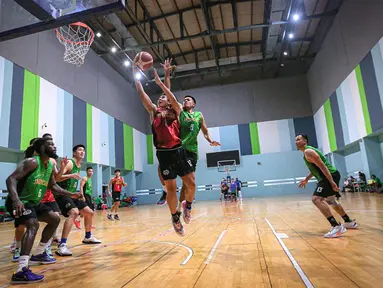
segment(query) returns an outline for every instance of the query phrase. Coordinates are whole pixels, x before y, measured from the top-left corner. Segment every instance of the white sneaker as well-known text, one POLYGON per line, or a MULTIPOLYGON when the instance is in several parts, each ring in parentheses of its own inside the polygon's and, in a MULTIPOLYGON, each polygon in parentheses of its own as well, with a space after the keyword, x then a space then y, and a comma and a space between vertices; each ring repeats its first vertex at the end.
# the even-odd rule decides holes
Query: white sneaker
POLYGON ((354 221, 356 220, 354 220, 350 222, 346 222, 342 225, 347 229, 356 229, 358 228, 358 224, 354 221))
POLYGON ((101 242, 101 241, 97 239, 93 236, 89 237, 91 238, 84 238, 82 242, 82 243, 87 244, 100 244, 101 242))
POLYGON ((57 255, 62 256, 72 256, 72 252, 68 249, 66 244, 60 244, 58 248, 55 252, 57 255))
POLYGON ((337 238, 343 234, 348 230, 341 225, 339 225, 335 227, 331 227, 330 231, 326 234, 323 236, 326 238, 337 238))

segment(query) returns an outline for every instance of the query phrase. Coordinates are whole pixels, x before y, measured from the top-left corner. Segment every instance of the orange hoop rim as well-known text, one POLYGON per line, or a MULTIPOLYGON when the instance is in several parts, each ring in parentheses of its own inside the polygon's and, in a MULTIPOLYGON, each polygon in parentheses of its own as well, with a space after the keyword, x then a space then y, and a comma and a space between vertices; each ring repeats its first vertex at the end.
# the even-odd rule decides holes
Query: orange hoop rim
POLYGON ((59 31, 59 28, 56 28, 55 31, 56 35, 63 41, 67 42, 68 43, 77 44, 81 45, 90 44, 93 42, 94 38, 94 33, 92 29, 87 25, 84 23, 80 22, 76 22, 68 25, 69 26, 80 26, 89 30, 91 34, 91 36, 89 40, 87 41, 75 42, 77 41, 72 41, 63 37, 59 31))

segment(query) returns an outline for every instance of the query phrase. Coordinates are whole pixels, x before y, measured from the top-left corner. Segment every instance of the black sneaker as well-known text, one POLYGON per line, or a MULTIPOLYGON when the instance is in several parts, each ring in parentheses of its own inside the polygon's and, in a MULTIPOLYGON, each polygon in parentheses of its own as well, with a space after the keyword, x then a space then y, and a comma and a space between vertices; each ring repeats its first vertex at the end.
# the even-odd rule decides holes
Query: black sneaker
POLYGON ((114 219, 116 220, 120 220, 119 216, 116 214, 115 213, 114 219))
POLYGON ((167 193, 164 191, 163 191, 161 196, 159 200, 157 201, 157 205, 160 206, 164 205, 168 202, 166 201, 167 193))
POLYGON ((111 214, 107 214, 107 219, 114 221, 113 220, 112 215, 111 214))

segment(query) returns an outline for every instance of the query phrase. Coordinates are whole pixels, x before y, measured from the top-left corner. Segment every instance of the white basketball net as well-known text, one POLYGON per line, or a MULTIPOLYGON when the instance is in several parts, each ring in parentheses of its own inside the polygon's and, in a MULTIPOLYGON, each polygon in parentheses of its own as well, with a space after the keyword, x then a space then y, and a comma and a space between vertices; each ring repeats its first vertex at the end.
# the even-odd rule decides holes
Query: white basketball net
POLYGON ((61 44, 65 45, 64 61, 75 65, 80 66, 84 63, 84 59, 90 48, 90 47, 94 40, 94 34, 91 28, 85 24, 80 22, 76 22, 68 25, 69 26, 63 26, 57 29, 55 29, 56 35, 61 44))

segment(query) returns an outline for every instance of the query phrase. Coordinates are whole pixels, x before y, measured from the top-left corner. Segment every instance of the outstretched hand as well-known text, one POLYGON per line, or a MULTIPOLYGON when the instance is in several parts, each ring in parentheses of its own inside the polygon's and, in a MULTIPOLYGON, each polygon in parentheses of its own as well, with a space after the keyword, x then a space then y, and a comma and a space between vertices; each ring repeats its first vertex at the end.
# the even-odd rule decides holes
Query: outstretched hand
POLYGON ((210 144, 210 146, 221 146, 221 144, 220 143, 216 141, 212 141, 210 144))
POLYGON ((175 65, 171 65, 172 59, 173 58, 169 58, 165 60, 163 64, 161 63, 162 68, 163 66, 164 72, 165 73, 169 73, 175 68, 177 67, 175 65))

